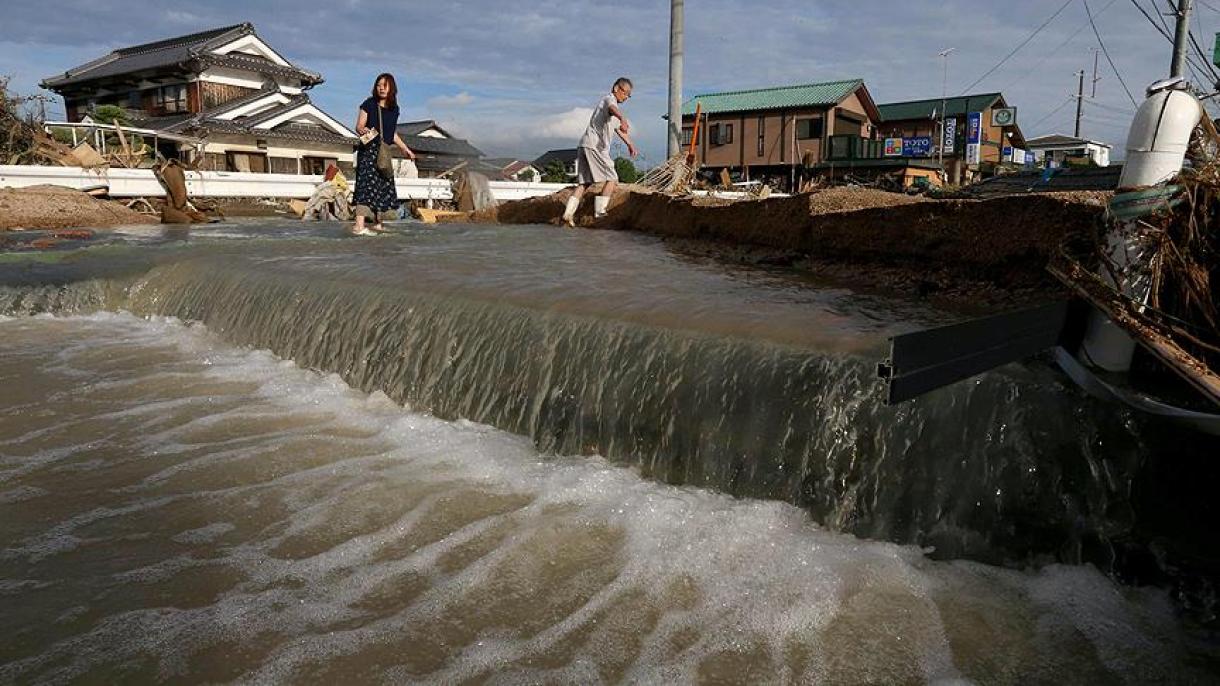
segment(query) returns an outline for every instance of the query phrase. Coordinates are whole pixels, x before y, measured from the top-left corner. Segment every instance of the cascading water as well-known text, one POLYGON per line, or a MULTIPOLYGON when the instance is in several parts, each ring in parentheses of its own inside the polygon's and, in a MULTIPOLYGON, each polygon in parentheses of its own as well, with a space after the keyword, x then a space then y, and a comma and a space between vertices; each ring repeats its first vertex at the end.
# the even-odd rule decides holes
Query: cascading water
MULTIPOLYGON (((265 350, 298 366, 338 374, 351 388, 378 393, 437 420, 468 420, 526 437, 556 465, 581 463, 557 456, 598 455, 670 484, 706 487, 748 499, 726 513, 765 499, 791 502, 832 530, 935 548, 936 557, 1006 561, 1089 561, 1137 580, 1164 581, 1165 560, 1202 555, 1208 538, 1190 519, 1209 515, 1205 506, 1165 497, 1198 494, 1206 487, 1177 469, 1206 465, 1207 449, 1185 441, 1165 445, 1166 430, 1080 396, 1045 365, 1012 366, 899 407, 885 407, 871 372, 886 334, 946 318, 943 313, 761 271, 734 271, 668 253, 652 240, 614 234, 565 233, 544 229, 452 230, 368 243, 327 240, 233 240, 144 248, 96 259, 86 251, 23 280, 9 261, 0 306, 8 315, 111 309, 200 323, 227 344, 265 350)), ((373 488, 377 507, 339 496, 309 476, 308 464, 328 464, 337 447, 313 439, 319 429, 358 441, 357 455, 378 455, 384 434, 333 422, 334 408, 306 385, 275 397, 274 408, 252 412, 222 387, 246 380, 230 373, 217 392, 189 390, 214 381, 192 377, 199 362, 233 368, 232 353, 196 349, 177 328, 119 334, 110 321, 81 320, 106 340, 163 336, 187 354, 154 348, 130 355, 132 369, 148 354, 152 369, 83 388, 83 398, 147 397, 148 407, 118 405, 106 415, 150 433, 137 450, 187 462, 125 481, 118 492, 136 494, 132 512, 158 507, 166 482, 190 490, 178 472, 223 480, 230 455, 242 471, 295 474, 304 489, 287 507, 290 523, 241 534, 243 555, 304 546, 301 561, 349 547, 365 560, 371 538, 392 546, 438 506, 428 499, 448 478, 434 474, 450 447, 408 433, 394 439, 422 472, 403 467, 392 488, 337 461, 357 492, 373 488), (178 418, 207 397, 209 416, 178 418), (185 390, 171 391, 163 384, 181 372, 185 390), (311 443, 303 452, 289 446, 297 438, 311 443), (315 511, 309 492, 329 503, 315 511)), ((590 530, 596 548, 651 546, 683 546, 683 520, 716 558, 718 526, 728 541, 759 535, 715 514, 722 508, 639 484, 618 486, 590 501, 578 481, 565 486, 469 487, 457 511, 488 501, 480 526, 494 527, 507 511, 521 522, 565 511, 590 530), (665 534, 652 540, 650 511, 665 534), (602 507, 633 512, 604 519, 602 507)), ((25 540, 0 568, 25 560, 17 578, 35 577, 42 549, 88 539, 97 509, 63 519, 60 534, 25 540)), ((28 423, 23 431, 6 432, 0 453, 34 441, 44 458, 5 457, 5 468, 37 476, 73 452, 28 423)), ((946 604, 967 580, 936 577, 943 590, 898 606, 933 602, 961 673, 987 676, 987 667, 962 668, 955 633, 970 634, 969 621, 946 604)), ((825 641, 864 640, 886 593, 824 611, 848 628, 825 641)), ((651 574, 681 586, 684 573, 656 572, 651 554, 616 554, 588 553, 640 583, 651 574)), ((334 575, 382 579, 393 570, 310 564, 310 570, 281 571, 312 588, 334 575)), ((82 340, 59 358, 67 378, 101 365, 82 340)), ((206 545, 239 524, 204 522, 173 534, 206 545)), ((812 542, 793 533, 770 549, 779 567, 806 564, 790 557, 812 542)), ((710 558, 694 575, 694 606, 715 597, 710 558)), ((799 649, 819 658, 780 661, 799 674, 835 652, 823 645, 799 649)), ((923 676, 944 675, 932 643, 921 643, 923 676)), ((460 547, 465 525, 440 524, 436 539, 460 547)), ((0 492, 0 502, 23 502, 46 482, 0 492)), ((305 660, 266 648, 261 665, 305 660)), ((479 450, 498 480, 515 469, 479 450)), ((747 674, 751 651, 732 657, 732 673, 747 674)), ((759 583, 772 595, 784 588, 746 576, 735 593, 759 583)), ((336 619, 370 599, 337 600, 336 619)), ((784 644, 759 638, 766 664, 784 644)), ((335 631, 333 621, 301 617, 307 626, 335 631)), ((125 518, 99 498, 100 519, 125 518)), ((637 591, 631 583, 611 593, 617 604, 637 591)), ((456 580, 466 604, 482 594, 456 580)), ((273 369, 257 367, 264 384, 278 384, 273 369)), ((517 550, 512 565, 542 564, 517 550)), ((1039 633, 1034 654, 1058 640, 1039 633)), ((1100 675, 1127 674, 1106 659, 1100 675)), ((589 575, 587 562, 574 562, 572 574, 589 575)), ((851 573, 820 572, 850 585, 851 573)), ((641 603, 654 609, 670 602, 658 596, 641 603)), ((452 664, 478 672, 464 654, 452 664)), ((415 559, 410 574, 432 574, 415 559)), ((556 538, 566 552, 579 538, 556 538)), ((527 524, 533 538, 549 524, 527 524)), ((533 648, 518 646, 514 655, 537 655, 533 648)), ((1186 586, 1199 580, 1190 573, 1177 577, 1186 586)))

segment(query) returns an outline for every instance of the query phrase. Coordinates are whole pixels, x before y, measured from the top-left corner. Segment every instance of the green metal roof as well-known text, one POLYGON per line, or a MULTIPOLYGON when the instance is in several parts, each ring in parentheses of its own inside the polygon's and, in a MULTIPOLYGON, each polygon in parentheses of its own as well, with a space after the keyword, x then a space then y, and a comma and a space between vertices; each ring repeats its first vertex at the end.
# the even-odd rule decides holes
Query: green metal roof
POLYGON ((683 105, 683 115, 693 115, 697 103, 702 104, 702 111, 707 114, 817 106, 830 106, 838 103, 864 84, 862 78, 803 85, 704 94, 694 96, 683 105))
MULTIPOLYGON (((941 97, 922 100, 882 104, 878 105, 882 122, 886 122, 919 119, 930 119, 934 112, 939 112, 942 104, 941 97)), ((990 93, 944 98, 946 114, 951 117, 984 110, 991 106, 1003 96, 999 93, 990 93)))

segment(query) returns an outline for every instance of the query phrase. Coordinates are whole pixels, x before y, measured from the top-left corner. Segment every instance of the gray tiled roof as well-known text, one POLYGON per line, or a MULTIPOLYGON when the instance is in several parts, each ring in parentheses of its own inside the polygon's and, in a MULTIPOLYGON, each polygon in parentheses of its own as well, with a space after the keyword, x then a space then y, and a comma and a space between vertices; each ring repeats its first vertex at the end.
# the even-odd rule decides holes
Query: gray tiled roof
MULTIPOLYGON (((243 117, 236 120, 217 119, 216 115, 232 109, 231 103, 200 115, 155 118, 159 120, 177 119, 173 122, 166 122, 159 130, 170 132, 192 133, 196 135, 204 133, 220 133, 255 136, 261 138, 276 138, 336 144, 354 144, 357 139, 353 137, 343 136, 324 128, 290 123, 286 123, 271 129, 254 129, 258 125, 304 104, 312 104, 308 96, 302 94, 293 97, 286 103, 273 107, 252 117, 243 117)), ((242 98, 247 102, 266 96, 267 92, 260 92, 242 98)), ((141 126, 146 122, 155 120, 143 120, 141 126)))
POLYGON ((441 138, 412 135, 402 135, 400 130, 400 135, 404 142, 411 150, 419 153, 477 158, 482 157, 483 153, 465 140, 452 138, 441 138))
POLYGON ((243 55, 206 55, 208 51, 246 35, 256 35, 252 24, 243 23, 115 50, 102 57, 43 80, 42 87, 55 90, 68 86, 104 78, 183 65, 194 60, 258 71, 262 73, 291 74, 315 83, 321 82, 321 75, 294 67, 286 67, 255 57, 243 55))
POLYGON ((434 128, 441 132, 444 136, 451 139, 456 138, 434 120, 421 120, 419 121, 403 122, 398 124, 396 129, 400 135, 404 136, 409 135, 417 135, 429 129, 434 128))
POLYGON ((568 149, 557 149, 548 151, 538 158, 533 161, 533 165, 539 169, 543 169, 553 161, 559 161, 566 165, 575 163, 578 151, 575 147, 568 149))

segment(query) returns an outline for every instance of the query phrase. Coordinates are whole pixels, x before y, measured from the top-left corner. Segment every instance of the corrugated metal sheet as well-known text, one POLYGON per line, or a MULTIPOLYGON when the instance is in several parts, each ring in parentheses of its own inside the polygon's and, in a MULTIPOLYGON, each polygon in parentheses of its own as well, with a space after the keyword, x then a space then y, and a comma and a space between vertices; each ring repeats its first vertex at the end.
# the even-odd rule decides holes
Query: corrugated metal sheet
POLYGON ((701 104, 703 112, 709 114, 729 112, 766 110, 835 105, 863 85, 863 79, 853 79, 793 86, 705 94, 695 96, 685 103, 683 109, 684 115, 693 115, 697 104, 701 104))

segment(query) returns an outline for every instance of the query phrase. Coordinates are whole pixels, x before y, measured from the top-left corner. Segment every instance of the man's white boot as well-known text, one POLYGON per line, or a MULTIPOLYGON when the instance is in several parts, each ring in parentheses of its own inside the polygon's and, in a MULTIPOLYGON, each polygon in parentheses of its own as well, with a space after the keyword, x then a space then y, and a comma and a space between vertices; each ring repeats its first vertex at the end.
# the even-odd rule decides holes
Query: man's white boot
POLYGON ((607 212, 610 199, 610 197, 598 195, 594 198, 595 218, 599 218, 605 216, 607 212))
POLYGON ((568 226, 574 226, 574 216, 579 206, 580 198, 572 196, 567 200, 562 219, 564 224, 568 226))

